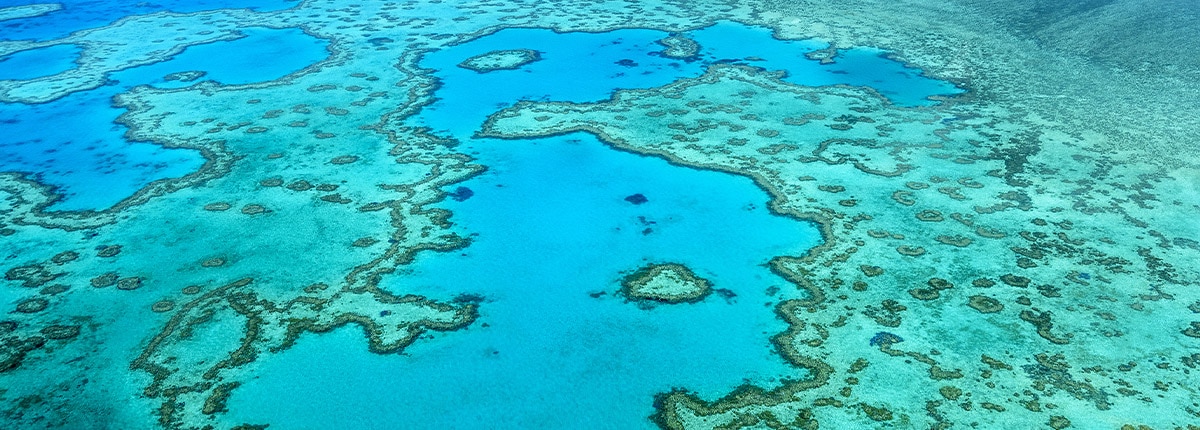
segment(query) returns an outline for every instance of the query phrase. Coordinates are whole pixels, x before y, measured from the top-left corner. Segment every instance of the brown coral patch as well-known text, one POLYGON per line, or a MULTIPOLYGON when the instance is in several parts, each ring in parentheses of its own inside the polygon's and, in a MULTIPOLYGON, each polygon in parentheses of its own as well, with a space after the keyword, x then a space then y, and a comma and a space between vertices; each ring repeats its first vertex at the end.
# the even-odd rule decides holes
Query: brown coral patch
POLYGON ((19 302, 16 307, 16 312, 25 313, 36 313, 44 310, 49 306, 49 301, 43 298, 38 297, 36 298, 32 298, 19 302))
POLYGON ((944 220, 943 214, 939 211, 930 209, 926 209, 921 211, 916 214, 916 218, 921 221, 930 222, 940 222, 944 220))
POLYGON ((341 204, 347 204, 353 201, 340 195, 342 194, 335 193, 320 197, 320 200, 327 202, 341 204))
POLYGON ((884 269, 882 267, 870 265, 860 265, 860 269, 863 273, 865 275, 869 277, 874 277, 880 275, 884 273, 884 269))
POLYGON ((248 215, 255 215, 264 213, 269 212, 267 208, 261 205, 257 204, 246 204, 241 210, 242 213, 248 215))
POLYGON ((948 289, 953 287, 953 283, 945 279, 941 278, 932 278, 927 281, 928 286, 937 290, 943 290, 948 289))
POLYGON ((903 255, 915 257, 920 256, 926 253, 926 250, 922 247, 917 246, 901 245, 896 248, 897 252, 903 255))
POLYGON ((142 286, 143 280, 141 277, 130 277, 124 278, 118 280, 116 284, 118 289, 123 290, 136 290, 142 286))
POLYGON ((55 340, 62 340, 74 338, 80 334, 81 327, 77 325, 51 325, 41 329, 40 332, 47 338, 55 340))
POLYGON ((1200 321, 1194 321, 1190 323, 1190 327, 1185 329, 1180 332, 1186 336, 1196 338, 1200 338, 1200 321))
POLYGON ((362 248, 369 247, 379 242, 378 240, 370 237, 363 237, 356 240, 352 243, 352 246, 362 248))
POLYGON ((1030 286, 1031 279, 1017 275, 1011 274, 1005 274, 1000 277, 1000 280, 1006 284, 1014 287, 1023 288, 1030 286))
POLYGON ((40 294, 49 295, 56 295, 62 293, 70 289, 69 285, 59 284, 46 286, 46 287, 39 291, 40 294))
POLYGON ((1051 312, 1047 311, 1041 311, 1035 308, 1024 310, 1020 313, 1019 317, 1023 320, 1035 326, 1037 332, 1040 336, 1054 344, 1066 344, 1070 342, 1067 339, 1056 336, 1051 333, 1053 325, 1051 312))
POLYGON ((313 185, 307 181, 303 180, 297 180, 287 185, 286 188, 290 190, 299 192, 306 191, 314 187, 313 185))
POLYGON ((160 313, 168 312, 174 309, 175 305, 174 301, 168 300, 161 300, 154 303, 151 308, 153 312, 160 313))
POLYGON ((224 211, 230 209, 232 205, 226 202, 214 202, 204 206, 204 210, 209 211, 215 212, 224 211))
POLYGON ((90 280, 90 284, 94 287, 99 288, 104 288, 112 286, 116 284, 119 278, 119 274, 115 272, 109 272, 95 277, 90 280))
POLYGON ((979 278, 972 281, 972 286, 980 288, 988 288, 997 284, 993 281, 985 278, 979 278))
POLYGON ((943 244, 950 245, 958 247, 965 247, 973 243, 973 240, 967 237, 959 235, 952 236, 946 235, 940 235, 935 237, 935 241, 943 244))
POLYGON ((57 265, 62 265, 71 262, 75 260, 79 257, 79 254, 73 251, 65 251, 55 255, 51 258, 51 262, 57 265))
POLYGON ((974 295, 969 298, 968 306, 984 314, 1000 312, 1005 307, 999 301, 993 298, 980 295, 974 295))
POLYGON ((113 257, 117 255, 121 252, 122 248, 120 245, 109 245, 107 246, 103 246, 98 249, 97 254, 98 257, 108 258, 113 257))
POLYGON ((359 160, 359 156, 349 155, 343 155, 334 158, 330 160, 330 164, 341 165, 350 164, 355 162, 359 160))
POLYGON ((975 233, 980 236, 985 238, 996 239, 1001 239, 1007 237, 1007 234, 1001 231, 997 230, 990 229, 983 227, 978 227, 975 229, 975 233))
POLYGON ((898 190, 892 193, 891 198, 898 203, 906 206, 910 206, 915 205, 916 201, 912 192, 903 190, 898 190))
POLYGON ((911 296, 919 300, 928 301, 937 299, 941 296, 937 289, 929 288, 917 288, 915 289, 910 289, 909 292, 911 296))
POLYGON ((12 281, 22 281, 22 286, 28 288, 35 288, 39 287, 63 275, 50 272, 41 265, 33 264, 10 268, 5 274, 5 279, 12 281))

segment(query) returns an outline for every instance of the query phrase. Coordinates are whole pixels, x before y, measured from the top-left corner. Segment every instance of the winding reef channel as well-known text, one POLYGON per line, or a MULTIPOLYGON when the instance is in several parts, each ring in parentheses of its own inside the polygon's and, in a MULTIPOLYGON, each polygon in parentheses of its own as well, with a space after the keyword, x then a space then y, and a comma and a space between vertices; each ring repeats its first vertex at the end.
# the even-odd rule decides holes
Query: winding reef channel
POLYGON ((107 6, 92 2, 1 7, 0 74, 0 301, 0 428, 238 429, 365 428, 1200 428, 1196 372, 1200 370, 1200 163, 1200 65, 1185 55, 1142 56, 1163 46, 1200 54, 1175 34, 1200 34, 1190 20, 1139 19, 1161 28, 1088 50, 1121 12, 1177 8, 1165 0, 1120 0, 1090 9, 1037 10, 1046 21, 1012 21, 1026 0, 972 1, 729 2, 429 1, 222 1, 107 6))

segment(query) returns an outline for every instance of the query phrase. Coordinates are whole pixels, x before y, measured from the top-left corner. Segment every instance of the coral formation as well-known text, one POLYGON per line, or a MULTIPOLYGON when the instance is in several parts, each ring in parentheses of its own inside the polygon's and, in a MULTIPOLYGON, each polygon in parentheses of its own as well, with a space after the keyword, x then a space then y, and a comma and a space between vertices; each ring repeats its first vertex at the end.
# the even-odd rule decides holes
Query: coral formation
POLYGON ((666 303, 693 303, 702 300, 712 292, 711 282, 698 276, 685 266, 677 263, 663 263, 644 266, 624 278, 621 283, 622 287, 621 292, 624 296, 634 300, 649 300, 666 303))
MULTIPOLYGON (((593 134, 615 149, 749 178, 769 196, 771 212, 818 227, 824 243, 802 255, 778 255, 767 266, 791 285, 765 308, 785 324, 768 345, 795 371, 770 386, 744 385, 722 396, 666 385, 654 401, 653 422, 665 428, 945 427, 1001 422, 1016 427, 1066 428, 1101 422, 1124 428, 1191 428, 1200 418, 1192 372, 1198 371, 1197 227, 1196 136, 1194 48, 1171 42, 1171 56, 1150 42, 1192 30, 1145 31, 1131 37, 1096 37, 1095 22, 1120 24, 1132 10, 1149 29, 1185 21, 1190 12, 1165 4, 1119 0, 1063 10, 1024 6, 1025 0, 925 2, 600 2, 550 1, 375 3, 305 0, 276 11, 237 9, 139 14, 49 40, 0 40, 0 55, 71 44, 83 49, 73 69, 34 79, 0 81, 0 101, 37 106, 104 87, 113 73, 164 62, 194 47, 236 40, 248 27, 297 28, 328 46, 328 57, 268 82, 226 86, 202 70, 181 70, 162 77, 172 85, 135 87, 113 98, 129 140, 200 153, 205 164, 191 174, 152 182, 108 209, 55 211, 52 205, 70 197, 28 172, 0 172, 0 221, 9 309, 0 323, 0 372, 7 401, 2 419, 13 427, 85 428, 99 416, 129 419, 128 428, 262 428, 223 420, 258 365, 286 352, 303 337, 356 325, 374 354, 402 353, 429 332, 468 328, 489 304, 475 296, 448 301, 388 290, 385 280, 404 277, 421 251, 451 251, 468 245, 469 227, 452 228, 450 213, 434 205, 465 201, 481 191, 457 184, 482 172, 466 144, 409 121, 435 101, 440 83, 419 58, 515 26, 601 33, 621 28, 661 29, 654 55, 708 67, 704 74, 655 88, 619 90, 607 100, 574 103, 525 100, 493 114, 477 133, 480 138, 529 139, 583 132, 593 134), (848 48, 886 46, 889 57, 970 92, 929 98, 929 106, 903 107, 872 86, 797 85, 749 49, 743 57, 701 62, 705 48, 690 33, 727 18, 765 27, 778 42, 817 37, 830 45, 795 58, 831 66, 849 64, 848 48), (1040 16, 1018 25, 1011 20, 1024 13, 1040 16), (79 407, 110 404, 114 411, 79 407)), ((622 294, 631 300, 704 303, 659 309, 701 308, 712 291, 733 298, 680 264, 651 264, 624 278, 622 294)), ((506 49, 467 58, 460 67, 497 77, 546 58, 533 49, 506 49)), ((54 18, 61 4, 0 7, 0 21, 54 18)), ((626 210, 655 207, 643 194, 612 198, 626 210)), ((621 73, 637 73, 642 57, 621 61, 621 73)))
POLYGON ((527 49, 516 49, 512 50, 501 50, 493 51, 468 58, 457 66, 480 73, 485 73, 502 70, 511 70, 518 69, 530 63, 536 62, 541 59, 541 55, 538 51, 527 49))

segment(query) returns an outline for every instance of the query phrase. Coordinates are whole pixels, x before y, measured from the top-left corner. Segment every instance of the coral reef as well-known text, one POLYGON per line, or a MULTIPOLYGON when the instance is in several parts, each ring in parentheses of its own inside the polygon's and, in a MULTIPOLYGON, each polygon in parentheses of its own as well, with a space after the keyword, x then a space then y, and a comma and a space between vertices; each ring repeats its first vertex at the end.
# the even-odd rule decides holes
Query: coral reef
POLYGON ((624 278, 621 283, 621 293, 628 298, 635 300, 650 300, 665 303, 693 303, 702 300, 712 292, 711 282, 698 276, 687 267, 677 263, 662 263, 644 266, 624 278))
MULTIPOLYGON (((1164 1, 1120 0, 1050 11, 1027 0, 787 2, 612 2, 548 1, 377 3, 303 0, 282 11, 233 9, 136 15, 52 40, 0 40, 0 55, 68 44, 82 48, 75 68, 38 79, 0 81, 0 102, 35 106, 102 87, 114 72, 160 63, 192 47, 238 39, 243 27, 297 28, 328 45, 329 57, 269 82, 223 86, 198 69, 163 77, 185 88, 136 87, 113 99, 129 139, 202 154, 205 165, 188 175, 154 181, 107 210, 51 211, 65 196, 28 172, 0 172, 0 232, 8 312, 0 319, 0 374, 6 427, 83 428, 107 418, 126 428, 261 428, 267 425, 222 422, 231 400, 262 362, 284 353, 302 337, 358 325, 373 353, 399 354, 428 332, 467 328, 488 305, 472 297, 445 302, 383 288, 423 251, 451 251, 467 246, 438 202, 470 199, 474 192, 456 184, 484 171, 455 140, 407 121, 436 100, 439 82, 417 63, 422 55, 516 26, 599 33, 622 28, 661 29, 661 56, 695 65, 702 47, 687 33, 724 19, 768 27, 779 41, 817 37, 830 47, 805 54, 806 60, 838 65, 843 48, 886 47, 887 56, 970 91, 917 109, 898 106, 872 87, 796 85, 754 59, 708 64, 706 74, 653 89, 623 90, 598 103, 521 102, 490 116, 479 137, 526 139, 580 132, 595 134, 613 148, 750 178, 771 197, 771 211, 819 227, 825 242, 803 255, 778 255, 767 265, 801 295, 769 306, 786 327, 769 346, 796 371, 772 387, 745 385, 717 398, 681 387, 661 387, 652 421, 665 428, 952 427, 1001 422, 1011 426, 1064 428, 1105 423, 1123 428, 1193 428, 1200 418, 1193 374, 1198 370, 1200 230, 1192 220, 1200 209, 1195 72, 1193 11, 1164 1), (1148 31, 1112 37, 1132 22, 1148 31)), ((713 288, 684 266, 646 266, 624 280, 626 298, 659 302, 702 301, 713 288)), ((516 49, 487 52, 459 65, 480 73, 517 69, 542 58, 536 50, 516 49)), ((53 18, 61 4, 0 7, 0 21, 53 18)))
POLYGON ((485 73, 502 70, 514 70, 533 62, 540 60, 540 52, 528 49, 517 49, 515 50, 503 50, 493 51, 468 58, 459 64, 459 67, 481 73, 485 73))

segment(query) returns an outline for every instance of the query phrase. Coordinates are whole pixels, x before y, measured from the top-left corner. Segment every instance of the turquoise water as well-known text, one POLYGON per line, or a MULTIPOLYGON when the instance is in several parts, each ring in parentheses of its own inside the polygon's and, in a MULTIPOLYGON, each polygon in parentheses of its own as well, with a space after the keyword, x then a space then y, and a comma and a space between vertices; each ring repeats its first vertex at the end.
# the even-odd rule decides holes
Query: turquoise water
POLYGON ((326 49, 328 42, 310 35, 299 29, 293 28, 275 29, 259 27, 246 27, 238 30, 246 36, 232 41, 217 42, 189 47, 169 60, 116 73, 110 78, 124 85, 149 85, 160 88, 177 88, 191 85, 201 81, 213 81, 222 85, 242 85, 276 80, 325 59, 329 54, 326 49), (185 71, 202 71, 206 73, 200 78, 192 82, 166 81, 162 78, 169 74, 185 71))
POLYGON ((938 103, 927 98, 932 95, 951 96, 965 92, 948 82, 927 77, 918 69, 907 67, 902 63, 885 57, 886 51, 869 47, 859 47, 837 51, 832 64, 822 64, 818 61, 807 58, 805 54, 829 47, 828 43, 812 39, 783 41, 774 38, 770 29, 729 22, 723 22, 687 34, 701 45, 700 57, 707 61, 726 61, 786 72, 785 81, 808 86, 846 85, 872 88, 899 106, 928 106, 938 103))
MULTIPOLYGON (((1073 58, 1052 41, 999 30, 987 7, 1017 9, 1024 0, 949 0, 929 9, 858 1, 853 9, 827 2, 757 4, 565 2, 529 7, 511 2, 286 0, 168 0, 161 2, 69 1, 48 16, 0 22, 0 39, 46 39, 51 46, 0 57, 0 80, 43 78, 62 89, 68 70, 96 59, 79 51, 103 43, 138 45, 139 40, 103 40, 118 31, 53 40, 132 15, 177 11, 127 25, 240 30, 245 38, 190 47, 160 62, 107 74, 105 85, 40 104, 0 104, 0 172, 16 172, 62 193, 47 212, 29 212, 9 187, 0 193, 0 428, 229 429, 256 423, 274 429, 807 428, 809 415, 824 428, 1124 428, 1184 428, 1194 423, 1200 304, 1196 211, 1200 174, 1186 140, 1163 137, 1197 127, 1188 104, 1165 105, 1197 91, 1181 73, 1184 55, 1142 63, 1129 46, 1153 50, 1144 35, 1106 47, 1114 58, 1073 58), (196 151, 163 149, 181 141, 129 142, 115 96, 146 109, 128 114, 142 136, 221 141, 235 161, 219 178, 128 205, 117 204, 152 183, 195 173, 203 161, 196 151), (657 263, 683 263, 715 289, 692 304, 629 300, 620 281, 640 268, 657 263), (686 59, 664 56, 665 28, 682 29, 700 48, 686 59), (362 327, 374 341, 395 341, 416 330, 422 334, 390 354, 371 353, 362 327), (623 143, 622 150, 570 126, 582 121, 623 143), (485 134, 509 139, 478 137, 485 119, 506 108, 485 134), (814 38, 776 40, 774 32, 814 38), (187 13, 241 7, 237 13, 187 13), (806 219, 772 213, 774 206, 806 219)), ((1127 14, 1096 4, 1088 20, 1127 14)), ((1066 51, 1100 39, 1077 33, 1066 51)), ((1152 6, 1154 0, 1107 3, 1152 6)), ((1152 30, 1163 20, 1138 19, 1152 30)))
POLYGON ((747 179, 672 166, 661 160, 613 151, 585 134, 533 141, 479 142, 467 147, 491 168, 486 174, 462 184, 475 192, 468 200, 441 205, 455 212, 456 230, 472 235, 473 243, 459 252, 422 255, 410 270, 386 281, 387 289, 449 300, 461 294, 482 295, 481 318, 466 331, 446 333, 414 344, 403 357, 377 357, 363 349, 358 329, 343 329, 336 334, 305 337, 295 349, 262 366, 259 376, 230 397, 231 422, 268 422, 285 429, 375 424, 407 428, 472 428, 485 421, 491 429, 544 427, 571 415, 580 428, 645 428, 655 394, 682 385, 713 399, 747 381, 771 387, 778 377, 802 377, 806 374, 783 363, 767 339, 785 327, 774 315, 772 305, 797 293, 763 266, 772 255, 800 254, 820 240, 811 225, 767 213, 766 196, 747 179), (715 293, 696 305, 662 305, 647 310, 614 295, 621 276, 649 262, 681 262, 737 296, 727 300, 715 293), (630 194, 643 193, 650 201, 638 206, 622 200, 630 194), (772 286, 784 291, 771 297, 764 292, 772 286))
MULTIPOLYGON (((746 178, 673 166, 663 160, 613 151, 589 135, 578 134, 545 139, 510 141, 471 138, 488 114, 517 100, 590 101, 608 98, 616 88, 650 88, 704 72, 701 62, 683 62, 656 55, 663 31, 623 30, 606 33, 559 33, 538 29, 510 29, 423 57, 422 66, 434 69, 440 84, 436 102, 411 122, 449 134, 463 142, 462 150, 490 169, 485 174, 453 187, 467 187, 474 194, 460 202, 449 199, 438 206, 452 211, 456 230, 473 238, 470 247, 449 254, 428 254, 386 284, 389 290, 448 300, 464 294, 483 297, 480 319, 469 329, 418 342, 401 358, 383 359, 353 346, 361 342, 353 329, 302 341, 296 350, 267 365, 229 401, 231 422, 269 422, 282 428, 385 425, 406 428, 471 428, 487 421, 489 428, 540 428, 569 416, 582 428, 647 428, 655 394, 683 385, 712 400, 746 382, 772 388, 779 378, 801 379, 808 374, 781 361, 768 339, 785 328, 772 309, 779 301, 799 294, 764 266, 773 255, 801 255, 821 241, 814 225, 768 213, 765 193, 746 178), (620 277, 650 262, 680 262, 736 296, 727 300, 715 294, 698 304, 642 308, 615 295, 620 277), (520 68, 482 74, 455 66, 467 58, 495 50, 537 49, 542 59, 520 68), (623 199, 638 192, 649 202, 636 206, 623 199)), ((730 44, 712 48, 714 60, 762 32, 741 25, 723 24, 696 32, 697 39, 732 37, 730 44)), ((790 78, 816 80, 826 76, 812 60, 778 56, 765 67, 787 70, 790 78)), ((840 82, 862 83, 872 78, 849 72, 840 82)), ((786 52, 794 46, 781 41, 771 53, 786 52)), ((843 64, 871 69, 876 63, 843 64)))
POLYGON ((806 86, 846 85, 872 87, 896 104, 911 106, 932 105, 929 96, 962 93, 950 83, 923 76, 919 70, 905 67, 902 63, 882 57, 882 51, 870 47, 841 51, 835 63, 823 65, 805 57, 805 53, 825 48, 828 44, 812 40, 786 41, 772 38, 770 30, 732 22, 722 22, 686 34, 701 44, 700 61, 681 61, 658 55, 662 47, 654 42, 669 35, 665 32, 650 30, 620 30, 604 33, 559 33, 543 29, 506 29, 447 50, 427 54, 421 65, 437 70, 440 80, 454 80, 473 96, 456 99, 454 111, 437 107, 450 105, 445 96, 422 114, 423 122, 446 131, 456 122, 461 127, 476 127, 471 122, 454 118, 480 118, 516 100, 596 101, 608 98, 614 88, 652 88, 681 78, 700 76, 706 65, 716 62, 734 62, 786 73, 784 80, 806 86), (531 49, 541 52, 541 60, 514 70, 501 70, 482 75, 456 66, 461 60, 492 51, 507 49, 531 49), (504 85, 498 85, 494 79, 504 79, 504 85), (745 57, 759 57, 752 62, 745 57))
POLYGON ((559 33, 544 29, 505 29, 488 36, 445 50, 429 53, 422 59, 421 66, 436 70, 435 76, 444 83, 435 104, 420 113, 418 122, 461 138, 469 138, 490 113, 521 100, 594 101, 608 98, 616 88, 646 88, 663 85, 680 78, 697 76, 703 72, 701 64, 690 64, 650 54, 662 49, 655 41, 666 36, 664 32, 649 30, 622 30, 606 33, 559 33), (502 70, 481 74, 456 66, 463 60, 486 52, 508 49, 531 49, 541 52, 542 59, 515 70, 502 70), (619 65, 622 60, 632 61, 636 66, 619 65))
POLYGON ((773 255, 800 254, 820 240, 807 223, 771 215, 765 208, 766 195, 747 179, 673 166, 662 160, 613 151, 586 134, 530 141, 473 140, 470 135, 494 109, 520 99, 584 101, 608 97, 615 87, 647 87, 665 84, 686 74, 699 74, 698 65, 679 66, 671 60, 647 55, 662 32, 630 29, 609 34, 555 33, 545 30, 507 30, 425 58, 421 65, 438 69, 439 101, 421 114, 418 122, 454 135, 488 172, 461 185, 474 191, 470 198, 438 205, 453 211, 457 230, 474 239, 462 252, 424 255, 408 272, 388 283, 388 289, 449 300, 464 293, 485 297, 479 321, 465 332, 451 333, 413 347, 402 359, 382 359, 353 346, 362 342, 351 330, 302 341, 296 352, 281 357, 230 399, 231 418, 247 422, 270 422, 282 428, 324 427, 353 422, 363 427, 384 424, 406 428, 471 428, 483 419, 498 428, 544 427, 570 413, 585 427, 645 428, 655 393, 685 385, 714 397, 749 380, 769 387, 777 377, 803 377, 803 373, 786 365, 772 350, 768 337, 784 328, 769 306, 784 297, 767 297, 765 290, 785 284, 762 265, 773 255), (619 278, 647 262, 682 262, 738 296, 727 301, 716 294, 700 304, 645 310, 614 295, 619 278), (519 70, 481 74, 453 66, 467 57, 514 46, 542 51, 542 60, 519 70), (636 206, 623 199, 638 192, 650 201, 636 206), (296 393, 280 403, 268 393, 296 393), (632 68, 616 63, 632 57, 640 64, 632 68), (334 370, 324 363, 344 363, 334 370), (319 376, 297 380, 298 374, 319 376))
POLYGON ((275 80, 327 57, 326 43, 297 29, 245 28, 245 38, 191 47, 166 61, 116 72, 109 75, 109 84, 94 90, 72 94, 48 103, 33 105, 0 103, 0 170, 25 172, 54 187, 64 197, 51 207, 56 210, 94 210, 108 208, 155 180, 183 176, 197 170, 205 161, 196 151, 166 148, 147 142, 131 142, 124 138, 126 127, 112 122, 125 110, 111 106, 112 97, 138 85, 149 85, 161 88, 175 88, 192 85, 197 82, 164 81, 163 76, 176 72, 201 71, 207 72, 201 80, 210 80, 228 86, 275 80))
POLYGON ((77 45, 63 44, 16 52, 0 58, 0 80, 27 80, 52 75, 75 68, 75 61, 79 56, 81 50, 77 45))
MULTIPOLYGON (((195 83, 163 80, 166 74, 188 71, 205 71, 201 79, 234 85, 273 80, 325 58, 324 42, 295 29, 243 29, 246 38, 191 47, 168 61, 112 73, 109 85, 84 94, 75 94, 31 109, 18 105, 0 105, 1 128, 9 130, 0 144, 13 149, 0 155, 0 170, 28 172, 65 195, 53 208, 60 210, 102 209, 111 206, 154 180, 181 176, 196 170, 203 162, 196 154, 183 150, 168 150, 123 139, 124 127, 103 125, 120 114, 119 108, 98 108, 114 95, 138 84, 174 89, 195 83), (82 125, 49 129, 37 125, 52 122, 82 125), (46 148, 45 142, 61 142, 52 149, 46 148)), ((653 42, 667 35, 654 30, 625 30, 609 33, 560 33, 538 29, 508 29, 446 51, 430 53, 423 65, 439 70, 443 79, 463 78, 459 84, 469 93, 490 95, 486 98, 463 97, 453 110, 434 110, 423 113, 424 122, 440 130, 476 128, 475 119, 462 121, 461 117, 481 119, 500 105, 523 99, 535 100, 553 95, 553 100, 588 101, 606 98, 613 88, 649 88, 702 73, 704 63, 679 61, 654 55, 661 47, 653 42), (543 60, 513 71, 493 72, 507 79, 503 87, 455 66, 463 59, 494 50, 522 48, 544 51, 543 60)), ((731 23, 721 23, 691 34, 704 45, 706 58, 712 61, 748 56, 734 51, 750 43, 767 47, 754 50, 756 55, 769 60, 755 66, 787 72, 787 79, 808 85, 875 85, 886 74, 904 77, 894 87, 880 86, 880 92, 900 103, 919 103, 919 97, 948 92, 945 83, 921 77, 918 73, 866 50, 850 50, 845 55, 854 61, 825 66, 803 57, 803 53, 823 47, 814 41, 785 42, 771 39, 768 30, 731 23)))

